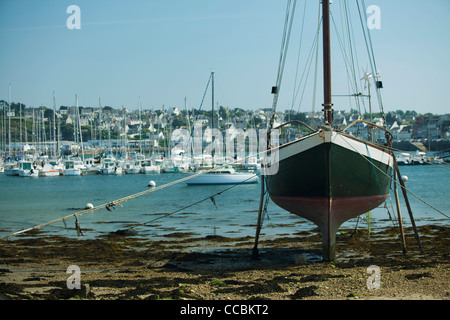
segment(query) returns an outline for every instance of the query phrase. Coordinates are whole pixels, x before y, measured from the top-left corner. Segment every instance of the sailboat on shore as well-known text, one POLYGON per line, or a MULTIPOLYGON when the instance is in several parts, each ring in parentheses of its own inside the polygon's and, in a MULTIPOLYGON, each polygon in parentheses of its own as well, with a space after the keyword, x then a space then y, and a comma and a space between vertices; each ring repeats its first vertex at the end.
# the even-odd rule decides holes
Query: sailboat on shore
MULTIPOLYGON (((390 183, 394 165, 393 154, 390 150, 392 135, 385 129, 363 120, 356 121, 341 131, 333 127, 333 109, 331 83, 330 17, 330 4, 328 0, 322 2, 324 100, 323 107, 324 122, 318 130, 313 129, 306 135, 276 148, 279 157, 278 168, 275 173, 267 174, 267 165, 263 170, 263 184, 262 191, 267 190, 273 202, 285 210, 315 223, 321 232, 322 238, 324 260, 329 261, 335 258, 336 232, 343 223, 381 205, 389 195, 390 183), (360 139, 347 133, 348 128, 362 121, 370 127, 385 131, 386 143, 380 144, 360 139)), ((281 80, 272 91, 275 95, 274 102, 275 106, 281 80)), ((270 133, 273 128, 269 126, 268 149, 270 151, 270 133)))

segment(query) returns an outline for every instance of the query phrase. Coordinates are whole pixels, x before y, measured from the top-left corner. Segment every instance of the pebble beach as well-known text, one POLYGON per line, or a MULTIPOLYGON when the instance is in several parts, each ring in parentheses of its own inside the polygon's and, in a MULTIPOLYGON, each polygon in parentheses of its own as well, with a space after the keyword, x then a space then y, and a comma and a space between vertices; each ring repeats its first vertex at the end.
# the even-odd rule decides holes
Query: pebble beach
POLYGON ((177 233, 167 235, 166 239, 158 241, 145 240, 126 230, 120 230, 96 239, 71 238, 48 236, 44 233, 40 234, 20 236, 0 242, 0 298, 5 300, 239 300, 450 300, 450 265, 449 261, 450 231, 446 226, 429 225, 418 228, 424 251, 422 255, 412 229, 405 228, 407 253, 403 253, 398 229, 393 227, 374 230, 369 234, 366 229, 352 230, 348 229, 340 230, 337 240, 337 258, 331 262, 323 262, 321 256, 321 241, 317 230, 305 231, 292 236, 269 239, 261 238, 258 246, 259 254, 257 258, 252 257, 254 237, 232 238, 220 236, 193 237, 189 234, 177 233), (79 267, 80 288, 69 289, 68 280, 73 274, 69 266, 79 267))

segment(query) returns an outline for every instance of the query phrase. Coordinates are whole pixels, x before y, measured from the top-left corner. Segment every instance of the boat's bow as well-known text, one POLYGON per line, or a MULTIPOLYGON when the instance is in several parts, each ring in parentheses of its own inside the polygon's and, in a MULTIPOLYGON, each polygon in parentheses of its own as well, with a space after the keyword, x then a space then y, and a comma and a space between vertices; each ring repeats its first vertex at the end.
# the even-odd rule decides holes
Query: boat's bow
POLYGON ((389 193, 390 179, 393 167, 393 154, 386 149, 353 137, 325 126, 318 131, 307 136, 284 145, 279 148, 279 163, 278 170, 275 174, 268 176, 268 186, 270 197, 276 204, 284 209, 313 222, 318 226, 322 234, 324 247, 324 257, 331 260, 334 256, 335 244, 335 235, 341 224, 348 220, 373 209, 383 203, 389 193))

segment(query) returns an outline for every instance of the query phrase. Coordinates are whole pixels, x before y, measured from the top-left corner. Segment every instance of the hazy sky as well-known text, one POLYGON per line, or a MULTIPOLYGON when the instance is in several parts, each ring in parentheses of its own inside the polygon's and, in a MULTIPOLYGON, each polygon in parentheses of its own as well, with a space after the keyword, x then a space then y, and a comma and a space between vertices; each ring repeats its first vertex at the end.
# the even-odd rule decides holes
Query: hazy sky
MULTIPOLYGON (((8 87, 11 83, 12 101, 21 102, 28 106, 53 105, 53 91, 55 91, 57 105, 74 105, 76 92, 81 106, 97 106, 100 97, 103 106, 137 108, 139 95, 144 108, 183 107, 185 96, 189 108, 199 108, 211 70, 215 72, 215 97, 218 104, 233 108, 255 109, 272 105, 271 85, 275 85, 286 6, 286 2, 279 0, 144 0, 118 1, 42 0, 36 1, 0 0, 0 99, 8 100, 8 87), (81 30, 68 30, 66 23, 71 14, 65 12, 70 5, 80 6, 81 30)), ((450 0, 365 0, 365 6, 376 5, 381 9, 381 29, 371 30, 377 67, 384 85, 382 92, 385 111, 413 109, 420 113, 450 113, 448 105, 448 92, 450 88, 450 0)), ((304 28, 299 71, 303 71, 312 43, 318 20, 318 0, 299 0, 278 109, 283 110, 290 108, 304 112, 312 110, 312 81, 314 77, 314 63, 310 71, 307 86, 301 106, 298 100, 292 106, 293 88, 302 24, 304 28)), ((333 95, 349 94, 348 83, 336 33, 333 25, 333 95)), ((348 1, 354 15, 351 20, 361 53, 366 51, 354 0, 348 1)), ((334 0, 331 8, 339 33, 342 29, 340 15, 342 1, 334 0)), ((319 70, 315 110, 320 111, 322 102, 321 68, 319 70)), ((348 98, 334 97, 335 109, 350 110, 348 98)), ((367 56, 358 53, 359 70, 358 79, 369 62, 367 56)), ((204 109, 210 109, 210 100, 205 99, 204 109)))

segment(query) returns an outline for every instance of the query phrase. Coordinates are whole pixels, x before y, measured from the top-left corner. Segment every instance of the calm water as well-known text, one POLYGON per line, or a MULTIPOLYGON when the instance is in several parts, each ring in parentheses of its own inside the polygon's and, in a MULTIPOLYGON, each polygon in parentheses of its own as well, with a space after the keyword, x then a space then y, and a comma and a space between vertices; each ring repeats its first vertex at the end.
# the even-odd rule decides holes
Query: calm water
MULTIPOLYGON (((85 237, 89 238, 132 226, 142 236, 156 239, 175 233, 189 233, 196 237, 216 234, 229 237, 254 236, 259 204, 260 184, 240 185, 214 197, 216 205, 209 199, 172 215, 166 215, 229 188, 229 186, 188 186, 184 182, 123 203, 122 207, 118 206, 112 212, 102 209, 86 214, 78 218, 85 237), (159 218, 144 227, 137 224, 147 222, 159 218)), ((159 186, 186 176, 181 174, 141 175, 143 174, 117 176, 95 175, 75 177, 50 177, 28 178, 0 174, 0 235, 4 235, 77 212, 77 208, 84 208, 88 202, 96 206, 148 189, 147 183, 152 179, 159 186)), ((406 166, 400 168, 402 175, 408 176, 407 188, 415 194, 450 217, 450 171, 445 169, 433 166, 406 166)), ((298 231, 311 229, 316 227, 311 223, 287 212, 270 202, 262 233, 266 237, 294 235, 298 231)), ((450 224, 449 220, 413 196, 408 195, 417 224, 450 224)), ((392 195, 386 203, 389 211, 383 206, 372 211, 371 225, 372 229, 394 224, 388 216, 396 217, 395 201, 392 195)), ((65 229, 62 222, 43 228, 47 235, 77 236, 74 226, 75 219, 67 219, 66 224, 71 230, 65 229)), ((402 196, 400 196, 405 227, 410 226, 410 220, 402 196)), ((345 223, 346 227, 355 227, 356 218, 345 223)), ((366 227, 365 214, 358 224, 362 228, 366 227)))

